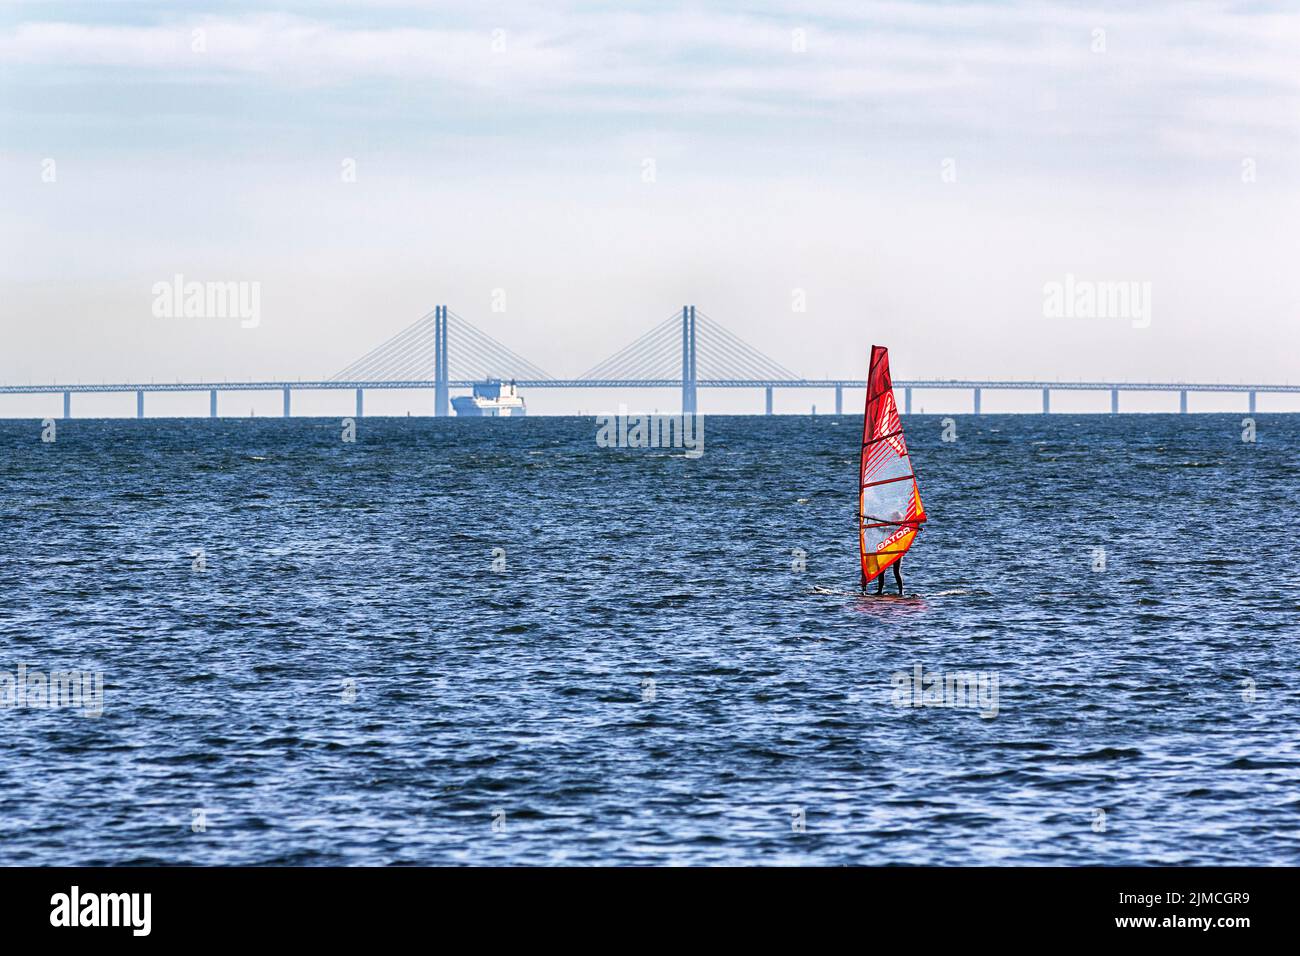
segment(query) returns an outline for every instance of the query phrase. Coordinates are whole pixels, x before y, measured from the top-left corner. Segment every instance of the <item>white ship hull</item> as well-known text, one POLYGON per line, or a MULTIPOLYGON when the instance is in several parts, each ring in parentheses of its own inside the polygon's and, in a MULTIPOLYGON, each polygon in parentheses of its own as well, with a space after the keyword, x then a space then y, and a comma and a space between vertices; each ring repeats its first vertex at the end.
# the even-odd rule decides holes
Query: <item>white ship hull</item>
POLYGON ((505 384, 491 381, 473 387, 473 394, 469 396, 458 396, 452 399, 452 405, 457 417, 518 417, 526 414, 526 405, 514 383, 505 384))
POLYGON ((509 404, 490 402, 478 402, 469 397, 458 397, 451 401, 457 417, 518 417, 526 414, 526 407, 522 402, 515 404, 509 404))

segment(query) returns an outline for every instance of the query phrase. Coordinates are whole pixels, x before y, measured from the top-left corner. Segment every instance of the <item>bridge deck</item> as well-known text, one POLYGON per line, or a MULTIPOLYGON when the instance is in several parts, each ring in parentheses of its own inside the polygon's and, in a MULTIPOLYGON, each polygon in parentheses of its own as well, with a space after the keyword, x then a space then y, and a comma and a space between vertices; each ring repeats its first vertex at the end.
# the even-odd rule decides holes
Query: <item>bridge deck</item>
MULTIPOLYGON (((323 380, 224 382, 29 384, 21 385, 0 385, 0 394, 21 394, 155 392, 170 393, 200 391, 234 392, 245 391, 392 389, 435 389, 438 383, 430 378, 409 380, 353 381, 323 380)), ((1300 393, 1300 385, 1284 384, 1064 381, 1028 380, 894 380, 894 388, 940 389, 1133 391, 1300 393)), ((681 379, 518 379, 520 388, 681 388, 681 379)), ((843 379, 783 379, 761 380, 700 379, 695 382, 696 387, 722 388, 865 388, 865 380, 843 379)), ((476 384, 476 380, 449 380, 449 387, 468 388, 476 384)))

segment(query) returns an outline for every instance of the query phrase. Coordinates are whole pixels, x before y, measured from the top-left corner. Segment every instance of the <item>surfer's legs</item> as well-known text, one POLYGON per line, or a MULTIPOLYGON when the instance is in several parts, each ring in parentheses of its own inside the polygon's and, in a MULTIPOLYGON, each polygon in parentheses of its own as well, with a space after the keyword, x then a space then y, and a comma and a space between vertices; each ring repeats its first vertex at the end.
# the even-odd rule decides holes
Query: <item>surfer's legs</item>
POLYGON ((884 583, 884 575, 882 571, 877 578, 877 588, 875 593, 879 595, 883 593, 884 583))
MULTIPOLYGON (((894 577, 898 587, 898 591, 901 596, 903 593, 903 583, 901 575, 901 557, 893 566, 894 577)), ((882 586, 883 584, 883 574, 882 576, 882 586)))

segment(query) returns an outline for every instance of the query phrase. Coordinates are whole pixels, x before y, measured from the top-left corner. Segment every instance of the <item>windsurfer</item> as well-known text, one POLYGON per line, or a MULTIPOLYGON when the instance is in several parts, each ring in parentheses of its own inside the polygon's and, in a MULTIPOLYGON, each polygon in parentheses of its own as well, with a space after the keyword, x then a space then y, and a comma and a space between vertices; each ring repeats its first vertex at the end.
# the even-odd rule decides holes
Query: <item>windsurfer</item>
POLYGON ((903 434, 903 426, 894 396, 887 349, 873 344, 869 366, 867 396, 864 414, 857 505, 863 593, 871 581, 879 578, 876 594, 883 594, 885 573, 892 564, 899 595, 903 594, 901 560, 913 543, 927 517, 921 499, 915 473, 903 434))

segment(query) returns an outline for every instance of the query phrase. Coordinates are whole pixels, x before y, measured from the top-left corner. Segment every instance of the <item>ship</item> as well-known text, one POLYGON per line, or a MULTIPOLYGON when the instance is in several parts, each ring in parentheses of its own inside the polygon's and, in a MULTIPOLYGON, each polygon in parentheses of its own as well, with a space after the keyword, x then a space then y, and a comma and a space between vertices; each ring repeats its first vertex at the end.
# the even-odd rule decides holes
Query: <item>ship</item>
POLYGON ((526 406, 523 398, 513 380, 506 384, 498 380, 489 380, 473 386, 472 395, 455 397, 451 400, 456 415, 462 417, 518 417, 526 414, 526 406))

